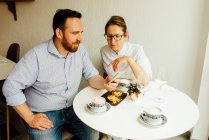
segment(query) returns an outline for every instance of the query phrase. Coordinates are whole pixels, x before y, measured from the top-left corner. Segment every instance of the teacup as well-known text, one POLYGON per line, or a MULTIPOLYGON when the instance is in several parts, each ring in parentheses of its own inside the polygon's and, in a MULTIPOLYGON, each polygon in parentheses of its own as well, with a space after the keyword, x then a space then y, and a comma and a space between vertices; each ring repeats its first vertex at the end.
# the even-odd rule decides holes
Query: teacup
POLYGON ((106 104, 106 99, 103 97, 94 97, 90 103, 88 105, 91 109, 92 111, 97 112, 102 112, 106 110, 107 108, 105 104, 106 104))
POLYGON ((145 121, 151 124, 158 124, 162 123, 162 117, 161 119, 162 115, 162 109, 158 107, 154 106, 156 107, 147 108, 147 109, 143 111, 142 116, 145 121))
POLYGON ((94 107, 101 107, 105 105, 106 99, 103 97, 94 97, 91 102, 91 106, 94 107))

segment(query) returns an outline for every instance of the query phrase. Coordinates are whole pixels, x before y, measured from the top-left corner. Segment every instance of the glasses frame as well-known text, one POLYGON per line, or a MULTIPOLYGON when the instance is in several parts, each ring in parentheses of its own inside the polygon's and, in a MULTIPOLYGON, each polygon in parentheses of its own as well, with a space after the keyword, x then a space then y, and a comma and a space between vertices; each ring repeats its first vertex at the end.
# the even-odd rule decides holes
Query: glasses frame
POLYGON ((121 40, 124 35, 125 34, 122 35, 118 34, 114 35, 110 35, 104 34, 104 36, 107 41, 111 41, 113 38, 116 42, 117 41, 121 40))

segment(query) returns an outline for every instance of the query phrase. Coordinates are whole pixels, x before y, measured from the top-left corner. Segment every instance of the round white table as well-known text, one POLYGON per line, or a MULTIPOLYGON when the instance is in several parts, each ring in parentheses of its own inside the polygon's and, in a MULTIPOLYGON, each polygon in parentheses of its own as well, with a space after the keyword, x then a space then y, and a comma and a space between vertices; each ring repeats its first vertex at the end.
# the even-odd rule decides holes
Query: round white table
POLYGON ((9 74, 13 69, 16 63, 2 56, 0 56, 0 80, 2 80, 6 79, 9 74))
MULTIPOLYGON (((145 92, 144 98, 140 98, 136 101, 132 101, 129 96, 119 104, 116 106, 111 106, 111 109, 106 112, 102 113, 94 113, 89 111, 86 106, 95 96, 100 96, 106 92, 106 90, 97 90, 90 87, 86 87, 78 93, 74 100, 73 105, 75 112, 80 119, 86 124, 92 128, 99 131, 113 136, 130 139, 150 140, 159 139, 163 139, 173 137, 181 134, 191 129, 195 125, 198 120, 199 116, 199 112, 197 107, 193 100, 184 93, 174 88, 167 85, 164 85, 160 87, 149 86, 151 87, 145 92), (145 107, 156 106, 163 108, 163 113, 167 118, 167 123, 161 126, 150 126, 145 124, 138 120, 138 117, 145 107)), ((150 84, 154 84, 153 82, 150 84)))

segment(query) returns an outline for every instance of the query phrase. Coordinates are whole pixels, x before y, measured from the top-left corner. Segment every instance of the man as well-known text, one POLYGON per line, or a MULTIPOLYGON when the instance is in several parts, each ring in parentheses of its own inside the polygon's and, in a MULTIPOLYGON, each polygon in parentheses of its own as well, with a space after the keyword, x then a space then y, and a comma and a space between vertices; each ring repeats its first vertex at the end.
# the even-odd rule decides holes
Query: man
POLYGON ((42 43, 31 49, 17 64, 12 72, 8 77, 3 87, 3 91, 7 101, 7 104, 12 106, 15 110, 25 121, 29 127, 30 140, 61 140, 61 129, 64 124, 74 136, 71 140, 88 140, 90 139, 88 127, 80 121, 73 111, 72 102, 78 90, 82 75, 86 79, 91 87, 98 89, 104 89, 111 90, 116 89, 117 83, 107 84, 109 79, 104 79, 98 75, 98 71, 93 66, 88 56, 85 46, 81 43, 83 30, 81 20, 81 15, 79 12, 67 9, 63 9, 56 12, 53 19, 53 26, 54 34, 53 39, 42 43), (24 88, 25 90, 23 95, 24 88))

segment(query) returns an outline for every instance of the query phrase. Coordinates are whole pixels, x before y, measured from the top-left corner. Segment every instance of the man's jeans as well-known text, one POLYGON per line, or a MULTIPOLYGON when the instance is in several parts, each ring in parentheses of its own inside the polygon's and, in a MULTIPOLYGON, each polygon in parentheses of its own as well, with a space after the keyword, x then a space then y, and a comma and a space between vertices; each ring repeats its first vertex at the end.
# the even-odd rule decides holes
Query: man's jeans
MULTIPOLYGON (((35 129, 29 127, 28 133, 29 131, 30 140, 62 140, 62 127, 65 126, 69 132, 73 134, 75 136, 70 140, 93 140, 93 130, 84 124, 76 115, 74 111, 72 106, 68 107, 68 108, 56 111, 42 112, 47 115, 49 119, 53 122, 54 127, 51 128, 43 131, 35 129)), ((95 132, 96 134, 96 131, 95 132)))

